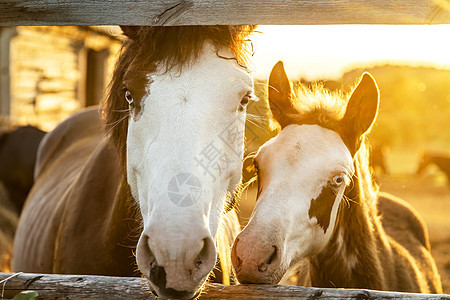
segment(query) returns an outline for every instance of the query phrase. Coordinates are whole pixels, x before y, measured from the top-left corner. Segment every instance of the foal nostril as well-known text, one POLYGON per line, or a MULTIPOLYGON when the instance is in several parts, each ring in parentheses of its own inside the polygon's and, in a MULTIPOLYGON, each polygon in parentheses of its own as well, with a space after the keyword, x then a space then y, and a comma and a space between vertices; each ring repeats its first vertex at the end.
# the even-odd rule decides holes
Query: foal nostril
POLYGON ((277 255, 277 247, 275 246, 273 246, 274 249, 271 255, 267 261, 267 264, 271 264, 273 261, 274 260, 276 259, 277 255))
POLYGON ((238 256, 236 256, 236 267, 240 269, 242 264, 242 261, 240 257, 238 256))
POLYGON ((242 260, 239 256, 237 252, 237 246, 239 242, 239 237, 236 237, 236 238, 232 247, 231 255, 231 259, 233 266, 238 273, 240 272, 242 265, 242 260))
POLYGON ((271 254, 267 260, 258 266, 258 271, 261 272, 266 272, 269 266, 277 257, 277 255, 278 251, 276 246, 272 246, 273 248, 273 250, 271 254))

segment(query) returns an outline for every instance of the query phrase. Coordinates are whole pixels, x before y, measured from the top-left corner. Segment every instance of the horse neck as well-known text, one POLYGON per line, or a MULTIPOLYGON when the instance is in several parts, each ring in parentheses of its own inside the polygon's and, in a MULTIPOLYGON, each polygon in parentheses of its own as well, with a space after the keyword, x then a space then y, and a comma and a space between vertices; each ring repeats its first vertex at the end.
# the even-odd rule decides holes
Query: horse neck
POLYGON ((126 170, 120 160, 120 153, 118 153, 117 149, 110 140, 104 150, 109 160, 108 163, 115 166, 109 171, 113 172, 117 175, 112 186, 117 187, 111 195, 114 199, 104 199, 110 206, 105 217, 104 236, 116 243, 119 241, 119 243, 127 247, 135 247, 139 236, 141 224, 140 219, 140 215, 138 210, 138 206, 132 197, 126 177, 126 170))
POLYGON ((434 156, 430 158, 430 160, 429 164, 434 163, 441 171, 445 172, 447 176, 450 176, 450 159, 445 157, 435 156, 434 156))
MULTIPOLYGON (((125 176, 122 176, 122 179, 118 188, 116 196, 116 200, 113 207, 112 212, 110 216, 110 220, 112 224, 119 222, 129 224, 126 226, 128 230, 138 230, 141 226, 140 215, 138 210, 138 206, 133 198, 132 198, 130 189, 125 176)), ((138 234, 139 232, 135 233, 138 234)))
POLYGON ((310 260, 311 266, 310 273, 312 286, 382 289, 385 281, 377 248, 383 238, 383 231, 378 215, 376 204, 376 197, 377 189, 373 185, 365 158, 361 159, 357 154, 355 161, 355 174, 352 185, 346 191, 345 195, 349 200, 341 202, 334 231, 330 240, 325 248, 310 260))

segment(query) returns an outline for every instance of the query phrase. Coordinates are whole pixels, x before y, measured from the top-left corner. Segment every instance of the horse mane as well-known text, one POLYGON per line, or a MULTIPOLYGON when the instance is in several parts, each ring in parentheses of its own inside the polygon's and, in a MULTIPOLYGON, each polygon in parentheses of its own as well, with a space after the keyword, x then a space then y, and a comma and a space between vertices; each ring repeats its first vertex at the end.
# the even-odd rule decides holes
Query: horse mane
MULTIPOLYGON (((340 122, 344 115, 350 97, 356 85, 349 94, 341 91, 331 91, 325 88, 322 83, 316 83, 309 87, 301 83, 294 87, 293 103, 298 113, 287 115, 293 124, 302 124, 317 125, 335 131, 339 131, 340 122)), ((355 175, 352 182, 353 196, 357 196, 367 203, 371 207, 376 208, 376 201, 379 188, 373 178, 372 169, 369 162, 369 150, 370 146, 367 140, 367 131, 361 138, 361 144, 359 149, 355 154, 353 160, 355 168, 355 175)))
POLYGON ((134 68, 139 71, 154 71, 156 62, 162 64, 166 72, 176 67, 181 72, 182 68, 193 63, 198 59, 205 41, 210 41, 218 49, 226 47, 233 53, 235 57, 226 59, 235 59, 239 65, 247 67, 250 51, 246 42, 248 36, 257 27, 252 25, 237 25, 233 26, 175 26, 171 27, 157 26, 132 26, 132 38, 125 41, 119 54, 108 90, 108 94, 103 104, 102 116, 106 121, 106 127, 112 141, 116 146, 124 167, 126 164, 126 142, 129 111, 128 104, 123 97, 123 76, 132 63, 134 68))
POLYGON ((167 71, 176 66, 182 67, 184 65, 195 62, 201 51, 206 40, 210 41, 218 48, 226 47, 232 51, 238 63, 246 66, 248 63, 248 58, 249 50, 246 46, 245 40, 249 34, 253 31, 256 26, 244 25, 237 26, 198 26, 144 27, 138 27, 134 34, 136 38, 127 41, 133 44, 135 56, 140 58, 142 65, 147 66, 159 62, 164 62, 167 71))

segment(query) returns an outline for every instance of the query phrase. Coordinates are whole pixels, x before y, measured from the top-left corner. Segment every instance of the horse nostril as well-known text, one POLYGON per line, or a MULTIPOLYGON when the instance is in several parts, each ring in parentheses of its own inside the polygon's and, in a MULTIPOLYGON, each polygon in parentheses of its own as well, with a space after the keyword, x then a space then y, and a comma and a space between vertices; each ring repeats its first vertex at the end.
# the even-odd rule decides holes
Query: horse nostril
POLYGON ((155 261, 155 263, 152 264, 150 271, 150 276, 149 276, 152 283, 159 287, 161 289, 165 289, 166 287, 166 273, 164 267, 158 266, 155 261))
POLYGON ((271 255, 267 261, 267 264, 271 264, 274 259, 276 258, 277 254, 277 247, 275 246, 273 246, 274 249, 271 255))
POLYGON ((242 261, 239 256, 236 256, 237 263, 237 267, 241 267, 242 261))
POLYGON ((136 258, 138 266, 142 274, 149 278, 150 278, 152 270, 155 277, 155 267, 159 267, 155 256, 151 250, 149 244, 149 240, 147 235, 142 235, 138 243, 136 251, 136 258))
POLYGON ((194 264, 194 265, 196 268, 200 268, 200 267, 202 263, 202 261, 198 258, 197 258, 194 264))
POLYGON ((258 266, 258 271, 261 272, 266 272, 269 265, 276 259, 277 255, 277 247, 275 246, 271 246, 275 249, 273 251, 267 260, 258 266))
POLYGON ((211 244, 208 239, 209 238, 205 238, 204 240, 203 238, 203 246, 194 261, 194 266, 196 269, 200 269, 202 265, 208 258, 210 250, 211 244))
POLYGON ((237 272, 239 273, 241 269, 242 265, 242 260, 239 256, 237 252, 237 247, 240 240, 239 237, 236 237, 232 248, 231 257, 233 265, 236 271, 237 272))

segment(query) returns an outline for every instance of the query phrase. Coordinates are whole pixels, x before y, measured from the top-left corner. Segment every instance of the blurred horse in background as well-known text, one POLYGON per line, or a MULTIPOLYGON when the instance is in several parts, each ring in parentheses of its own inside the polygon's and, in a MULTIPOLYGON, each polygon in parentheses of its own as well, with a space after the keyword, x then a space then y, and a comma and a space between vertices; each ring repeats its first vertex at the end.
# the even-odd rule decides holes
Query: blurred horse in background
POLYGON ((34 168, 36 160, 37 151, 40 143, 45 134, 45 132, 34 126, 24 126, 6 130, 0 134, 0 180, 4 185, 8 193, 10 201, 14 204, 16 212, 20 213, 24 204, 26 198, 34 182, 34 168))
POLYGON ((11 258, 13 246, 13 241, 15 232, 17 227, 19 216, 16 210, 16 206, 10 201, 9 196, 7 190, 4 185, 0 181, 0 272, 11 272, 11 258))
POLYGON ((20 213, 26 198, 34 181, 34 166, 36 162, 36 158, 37 150, 41 141, 45 134, 45 132, 34 126, 23 126, 15 128, 14 127, 0 133, 0 180, 6 188, 10 200, 14 205, 16 212, 20 213))
POLYGON ((5 121, 1 121, 0 144, 0 271, 9 271, 11 267, 10 262, 14 235, 16 230, 18 219, 27 196, 34 182, 34 169, 38 147, 45 133, 36 127, 32 126, 15 127, 5 121))
POLYGON ((419 175, 423 174, 427 168, 431 165, 435 166, 446 175, 447 183, 450 187, 450 155, 447 153, 439 152, 425 151, 422 155, 420 159, 418 168, 415 174, 419 175))

